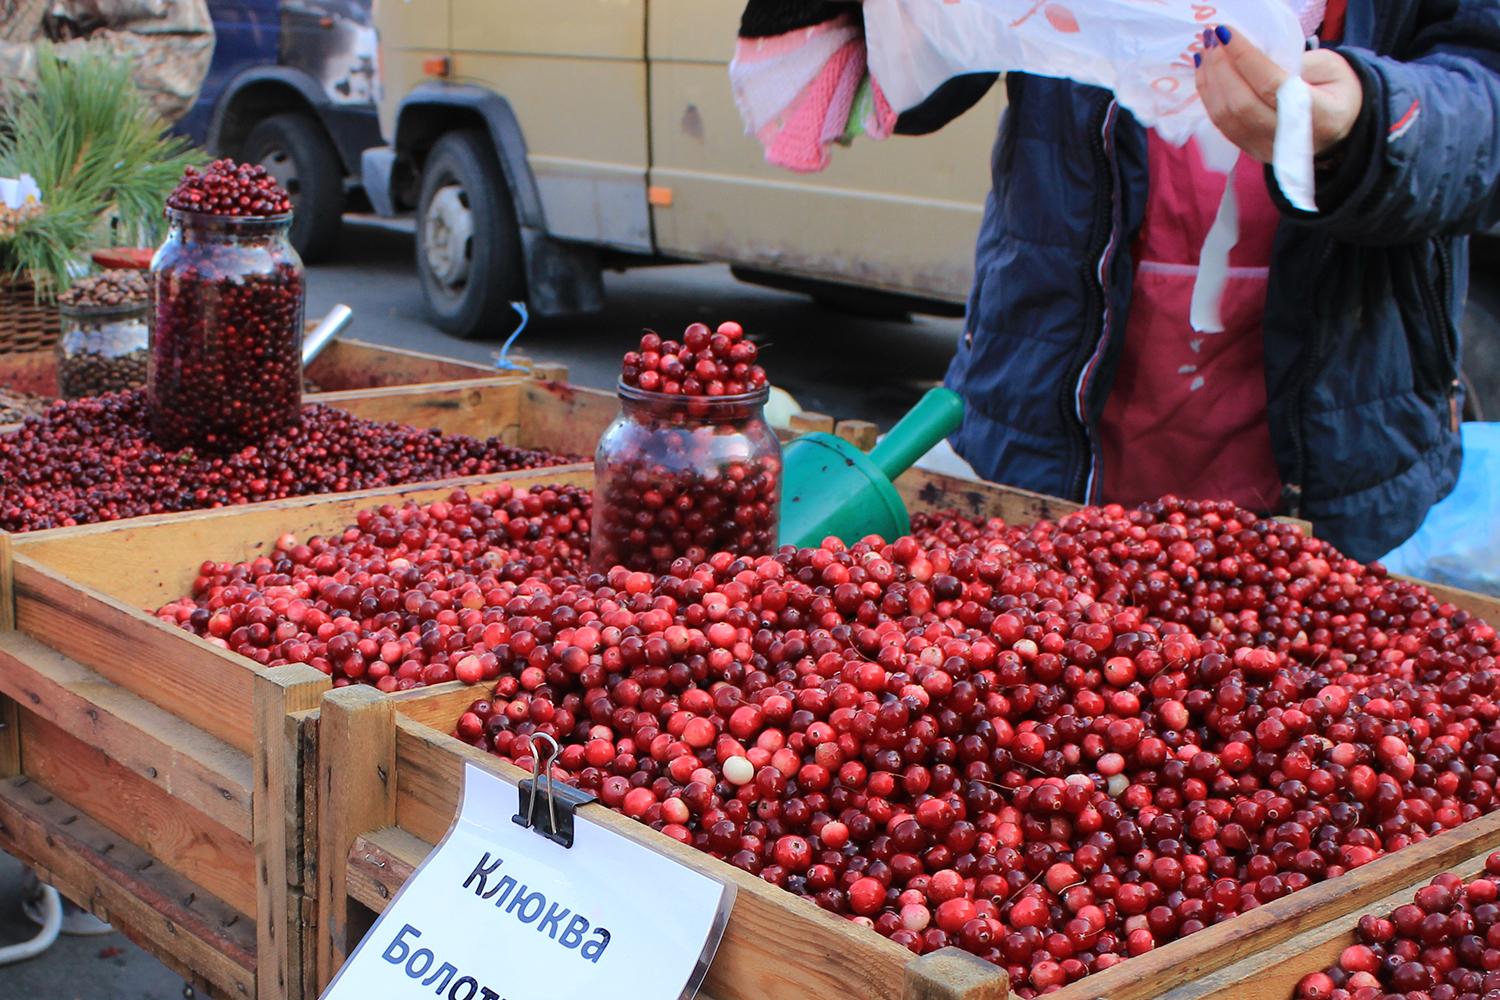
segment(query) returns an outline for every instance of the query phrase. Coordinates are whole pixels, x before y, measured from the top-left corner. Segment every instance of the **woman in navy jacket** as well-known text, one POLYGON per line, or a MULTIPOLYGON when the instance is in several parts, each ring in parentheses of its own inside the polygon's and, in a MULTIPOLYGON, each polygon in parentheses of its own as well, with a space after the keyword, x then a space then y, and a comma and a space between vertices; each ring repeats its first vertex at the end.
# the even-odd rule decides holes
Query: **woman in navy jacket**
MULTIPOLYGON (((1271 211, 1264 247, 1264 286, 1251 357, 1259 357, 1264 440, 1257 482, 1275 481, 1280 496, 1260 496, 1259 508, 1306 517, 1350 556, 1373 560, 1407 537, 1454 484, 1461 457, 1458 317, 1468 282, 1468 236, 1500 225, 1500 0, 1346 0, 1330 0, 1320 31, 1326 51, 1309 54, 1320 157, 1316 214, 1301 214, 1286 202, 1268 173, 1258 180, 1271 211)), ((1147 277, 1135 257, 1165 232, 1170 184, 1151 173, 1164 162, 1147 132, 1104 91, 1063 81, 1014 74, 1007 77, 1009 103, 993 158, 993 182, 979 237, 966 332, 947 379, 969 405, 955 448, 986 478, 1080 500, 1106 500, 1111 475, 1129 479, 1138 461, 1162 464, 1153 440, 1176 452, 1174 432, 1192 432, 1214 409, 1187 410, 1173 426, 1174 398, 1141 428, 1109 404, 1113 393, 1128 392, 1132 416, 1160 399, 1162 330, 1131 316, 1147 277)), ((1204 42, 1198 88, 1216 124, 1250 155, 1264 160, 1275 120, 1272 74, 1227 26, 1204 42)), ((932 128, 976 99, 930 100, 915 127, 932 128)), ((1215 344, 1192 336, 1183 315, 1168 350, 1202 351, 1215 344)), ((1194 461, 1171 454, 1183 483, 1198 483, 1194 461)), ((1257 466, 1256 448, 1239 445, 1230 467, 1257 466)), ((1194 262, 1151 267, 1149 280, 1166 279, 1194 262)), ((1200 373, 1182 371, 1186 386, 1199 385, 1200 373)))

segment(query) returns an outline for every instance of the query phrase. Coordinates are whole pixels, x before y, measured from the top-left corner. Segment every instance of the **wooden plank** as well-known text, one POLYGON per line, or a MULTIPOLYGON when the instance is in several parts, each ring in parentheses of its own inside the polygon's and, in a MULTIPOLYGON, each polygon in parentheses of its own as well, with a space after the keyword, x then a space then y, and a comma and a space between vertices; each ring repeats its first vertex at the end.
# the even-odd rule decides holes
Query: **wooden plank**
POLYGON ((248 840, 252 837, 251 808, 251 759, 216 737, 113 684, 22 633, 0 633, 0 689, 31 712, 103 753, 112 761, 155 785, 164 793, 248 840))
POLYGON ((613 392, 585 388, 560 382, 532 381, 525 386, 520 415, 521 422, 515 441, 518 446, 528 448, 542 447, 578 456, 592 463, 600 437, 619 413, 619 400, 613 392))
POLYGON ((299 754, 298 763, 301 792, 299 811, 302 821, 295 869, 297 873, 297 888, 301 904, 302 917, 296 955, 296 966, 301 972, 301 996, 307 1000, 318 996, 319 990, 317 965, 319 921, 317 896, 318 852, 317 742, 321 712, 315 709, 288 715, 286 722, 289 737, 296 740, 299 754))
POLYGON ((346 860, 356 838, 363 833, 392 825, 395 819, 396 730, 394 706, 386 696, 367 686, 331 690, 322 701, 318 740, 319 851, 318 898, 320 926, 317 962, 320 988, 325 988, 356 942, 351 920, 353 914, 348 894, 346 860))
POLYGON ((341 494, 291 498, 248 506, 148 516, 132 520, 29 533, 15 540, 16 553, 59 576, 109 595, 134 609, 155 608, 189 592, 202 560, 240 562, 271 552, 276 539, 286 532, 301 538, 340 531, 353 522, 360 510, 386 502, 398 506, 408 501, 423 503, 446 497, 458 487, 478 491, 509 481, 519 490, 534 485, 592 485, 592 462, 460 479, 380 488, 341 494), (161 553, 181 553, 182 557, 164 559, 161 553))
POLYGON ((474 687, 455 681, 433 687, 413 689, 390 696, 397 712, 415 722, 441 732, 452 732, 460 715, 475 701, 488 696, 488 686, 474 687))
POLYGON ((834 433, 839 437, 849 442, 862 451, 870 451, 878 441, 878 428, 876 424, 868 421, 850 419, 839 421, 836 426, 834 433))
POLYGON ((818 433, 833 433, 836 427, 836 421, 832 416, 812 411, 804 411, 790 415, 788 422, 789 429, 795 434, 818 433))
POLYGON ((1050 995, 1055 1000, 1153 1000, 1166 992, 1255 954, 1269 950, 1310 929, 1371 904, 1402 887, 1423 881, 1480 851, 1500 848, 1500 812, 1495 812, 1385 856, 1340 877, 1304 889, 1080 980, 1050 995))
MULTIPOLYGON (((704 986, 718 1000, 765 1000, 769 998, 832 1000, 855 996, 872 1000, 899 1000, 909 951, 807 902, 789 898, 784 891, 598 804, 584 807, 589 818, 619 835, 641 842, 689 867, 735 885, 737 894, 733 912, 704 986)), ((397 825, 422 840, 435 841, 445 833, 456 812, 463 765, 468 760, 514 783, 524 776, 520 770, 447 736, 400 717, 396 726, 397 825)))
POLYGON ((528 373, 533 378, 540 381, 563 383, 567 382, 569 370, 567 364, 555 362, 533 362, 529 364, 528 373))
POLYGON ((254 712, 257 747, 254 757, 255 794, 253 804, 257 931, 257 1000, 285 1000, 301 996, 300 957, 301 894, 295 887, 299 876, 297 860, 300 835, 300 790, 296 743, 287 739, 287 720, 290 713, 313 709, 330 685, 329 677, 313 668, 298 664, 268 671, 254 680, 254 712))
POLYGON ((320 394, 316 400, 340 408, 368 420, 397 422, 420 428, 433 428, 448 434, 464 434, 481 438, 499 436, 506 441, 501 429, 518 425, 522 380, 512 376, 493 379, 383 388, 320 394))
POLYGON ((13 589, 13 571, 12 560, 13 554, 12 535, 8 532, 0 531, 0 631, 9 630, 15 628, 13 589))
POLYGON ((1003 969, 957 947, 947 947, 912 960, 906 967, 903 1000, 1005 1000, 1009 995, 1009 979, 1003 969))
MULTIPOLYGON (((1297 982, 1308 973, 1322 970, 1334 964, 1345 947, 1357 943, 1355 930, 1361 917, 1367 914, 1385 917, 1398 906, 1412 902, 1416 890, 1429 881, 1424 879, 1410 883, 1372 904, 1315 927, 1277 946, 1163 994, 1158 1000, 1287 1000, 1295 995, 1297 982)), ((1483 874, 1489 851, 1483 851, 1448 869, 1450 873, 1467 880, 1483 874)))
POLYGON ((0 839, 6 850, 38 870, 40 876, 69 898, 88 908, 187 979, 209 983, 224 996, 248 1000, 254 995, 254 933, 252 920, 82 814, 45 786, 24 777, 0 781, 0 839))
POLYGON ((42 718, 22 711, 21 728, 27 777, 43 784, 87 816, 241 912, 253 918, 256 906, 255 869, 250 841, 177 801, 165 792, 42 718))
POLYGON ((499 373, 490 366, 347 338, 339 338, 328 345, 307 369, 305 376, 323 392, 356 390, 388 386, 418 384, 494 377, 499 373))
POLYGON ((1440 603, 1450 603, 1474 616, 1481 618, 1492 624, 1500 624, 1500 598, 1476 592, 1420 580, 1414 580, 1427 589, 1440 603))
POLYGON ((218 735, 245 754, 253 751, 252 681, 258 668, 251 662, 159 620, 111 596, 61 578, 19 553, 14 557, 18 627, 71 659, 83 663, 110 680, 200 728, 218 735))
POLYGON ((999 517, 1008 523, 1028 524, 1040 519, 1063 517, 1080 509, 1081 505, 1057 498, 1012 487, 949 476, 914 468, 905 473, 894 482, 911 512, 942 512, 951 511, 972 519, 999 517))
POLYGON ((375 913, 380 913, 435 846, 399 828, 385 828, 357 837, 348 857, 347 887, 350 896, 375 913))

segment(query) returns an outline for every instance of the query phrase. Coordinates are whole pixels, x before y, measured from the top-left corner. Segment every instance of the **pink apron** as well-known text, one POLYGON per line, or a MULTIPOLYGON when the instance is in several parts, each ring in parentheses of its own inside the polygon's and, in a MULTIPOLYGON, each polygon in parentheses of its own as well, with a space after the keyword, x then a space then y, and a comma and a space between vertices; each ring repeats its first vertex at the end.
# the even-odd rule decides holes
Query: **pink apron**
POLYGON ((1200 249, 1213 222, 1223 190, 1223 177, 1205 170, 1195 142, 1178 149, 1149 134, 1150 187, 1146 214, 1136 248, 1136 273, 1120 362, 1099 426, 1103 500, 1137 504, 1169 492, 1203 499, 1226 499, 1263 513, 1278 507, 1281 485, 1269 438, 1262 327, 1272 247, 1279 217, 1266 189, 1262 165, 1243 156, 1234 175, 1240 210, 1239 241, 1230 253, 1230 275, 1221 300, 1223 333, 1195 333, 1188 320, 1200 249))

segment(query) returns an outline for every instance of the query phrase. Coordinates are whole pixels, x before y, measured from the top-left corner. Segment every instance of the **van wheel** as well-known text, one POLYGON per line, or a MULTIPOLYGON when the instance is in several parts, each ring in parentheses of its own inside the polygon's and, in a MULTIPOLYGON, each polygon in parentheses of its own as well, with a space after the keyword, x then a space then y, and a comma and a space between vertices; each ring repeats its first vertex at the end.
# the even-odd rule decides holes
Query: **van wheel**
POLYGON ((431 150, 422 171, 416 223, 416 258, 425 298, 439 328, 466 339, 508 333, 512 325, 511 301, 525 297, 520 236, 509 191, 488 137, 480 131, 463 131, 446 134, 431 150))
POLYGON ((247 162, 261 164, 290 196, 295 210, 289 239, 305 263, 313 263, 328 257, 337 247, 344 204, 343 174, 336 151, 320 124, 308 114, 288 113, 266 118, 254 127, 247 138, 241 158, 247 162))

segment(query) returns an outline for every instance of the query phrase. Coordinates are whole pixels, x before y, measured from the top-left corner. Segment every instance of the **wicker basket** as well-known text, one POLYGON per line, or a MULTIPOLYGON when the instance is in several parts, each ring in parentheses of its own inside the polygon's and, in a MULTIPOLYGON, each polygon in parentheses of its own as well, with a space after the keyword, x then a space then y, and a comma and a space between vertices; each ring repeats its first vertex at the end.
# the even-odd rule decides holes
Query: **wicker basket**
POLYGON ((34 287, 30 279, 0 274, 0 354, 34 351, 47 348, 54 344, 59 336, 60 322, 55 302, 37 300, 34 287))

